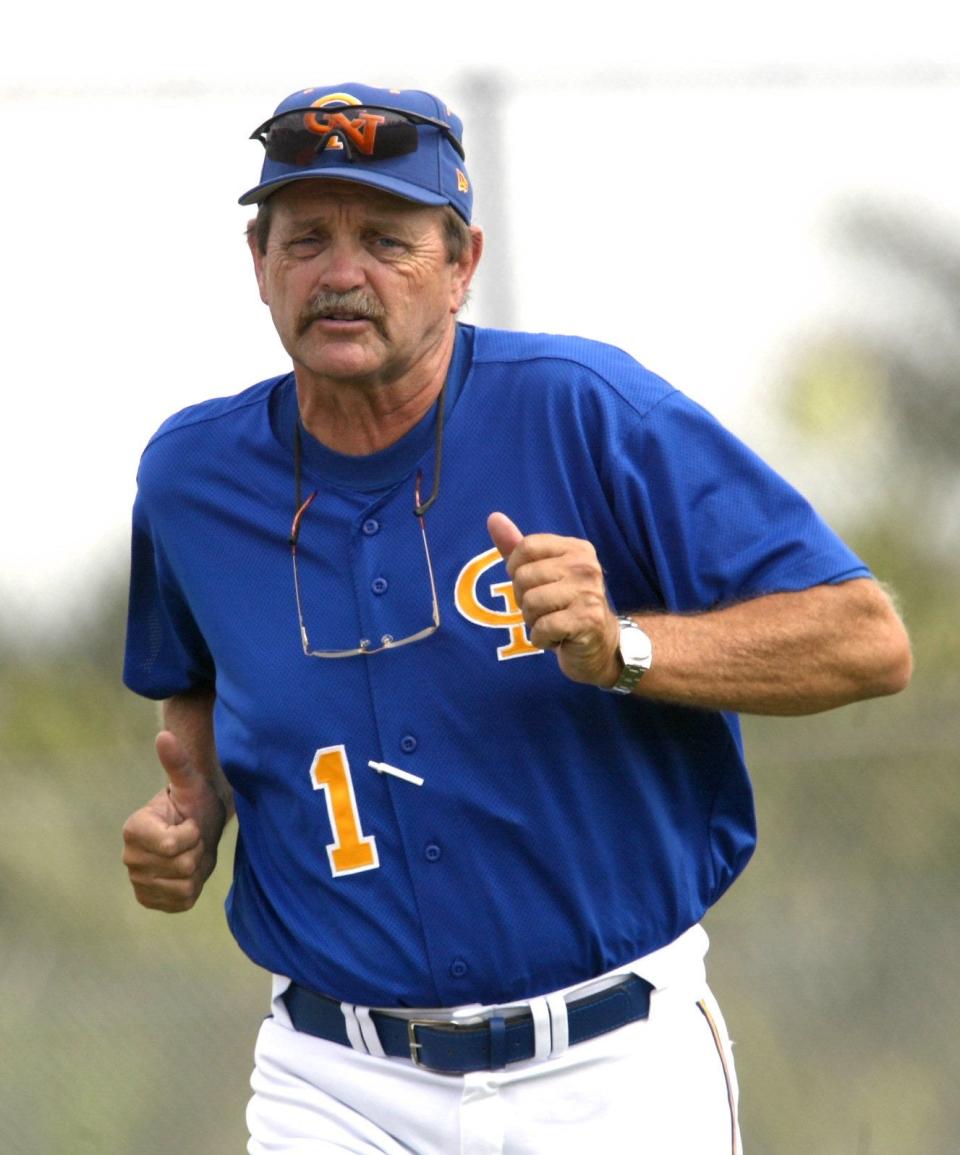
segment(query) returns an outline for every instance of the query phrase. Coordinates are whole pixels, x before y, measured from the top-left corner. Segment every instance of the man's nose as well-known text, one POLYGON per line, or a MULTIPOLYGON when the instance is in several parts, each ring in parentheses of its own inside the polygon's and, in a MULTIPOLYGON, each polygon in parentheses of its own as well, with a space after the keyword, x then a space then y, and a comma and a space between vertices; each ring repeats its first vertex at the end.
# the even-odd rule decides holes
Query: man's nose
POLYGON ((349 240, 333 240, 328 247, 321 275, 321 284, 324 289, 337 292, 345 292, 362 286, 366 281, 362 248, 349 240))

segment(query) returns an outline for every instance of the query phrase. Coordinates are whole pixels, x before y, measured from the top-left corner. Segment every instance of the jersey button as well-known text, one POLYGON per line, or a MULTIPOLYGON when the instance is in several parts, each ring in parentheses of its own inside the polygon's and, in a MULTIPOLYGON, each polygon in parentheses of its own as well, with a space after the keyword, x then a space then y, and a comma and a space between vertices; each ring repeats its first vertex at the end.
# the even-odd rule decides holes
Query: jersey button
POLYGON ((379 532, 380 528, 380 524, 378 520, 374 518, 369 518, 362 523, 361 530, 365 536, 372 536, 379 532))
POLYGON ((388 587, 388 580, 382 577, 376 577, 371 583, 371 589, 374 594, 381 595, 387 591, 388 587))
POLYGON ((469 971, 469 967, 465 960, 461 958, 457 958, 452 961, 449 970, 450 975, 454 978, 460 979, 465 977, 469 971))
POLYGON ((418 741, 414 735, 407 734, 401 737, 399 745, 401 750, 405 753, 411 753, 417 749, 418 745, 418 741))
POLYGON ((428 862, 437 862, 442 856, 442 850, 440 846, 434 843, 428 843, 424 849, 424 855, 428 862))

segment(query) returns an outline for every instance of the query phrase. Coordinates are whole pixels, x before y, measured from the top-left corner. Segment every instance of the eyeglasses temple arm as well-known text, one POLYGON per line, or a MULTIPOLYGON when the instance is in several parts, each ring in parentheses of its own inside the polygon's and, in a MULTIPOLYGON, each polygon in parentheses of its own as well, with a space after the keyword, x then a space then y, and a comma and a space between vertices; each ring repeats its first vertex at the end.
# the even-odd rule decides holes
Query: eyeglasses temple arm
POLYGON ((419 490, 420 476, 418 473, 416 489, 416 499, 414 507, 414 512, 417 517, 422 519, 425 514, 435 502, 438 496, 442 461, 443 435, 445 408, 446 379, 440 392, 437 404, 434 463, 434 473, 432 489, 431 493, 425 502, 421 503, 419 490))

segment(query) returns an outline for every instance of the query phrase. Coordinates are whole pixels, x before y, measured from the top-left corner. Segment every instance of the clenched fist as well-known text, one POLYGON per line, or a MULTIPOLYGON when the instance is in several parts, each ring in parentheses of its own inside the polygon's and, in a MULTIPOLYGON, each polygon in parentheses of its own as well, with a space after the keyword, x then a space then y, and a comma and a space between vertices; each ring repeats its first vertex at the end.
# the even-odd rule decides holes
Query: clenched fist
POLYGON ((210 776, 194 766, 174 732, 165 729, 156 737, 156 752, 169 780, 167 787, 128 819, 123 829, 124 847, 123 857, 137 900, 146 907, 168 912, 191 910, 216 863, 217 848, 227 817, 227 809, 210 776))
POLYGON ((492 540, 503 557, 533 645, 555 652, 561 671, 572 680, 609 688, 620 674, 618 621, 607 598, 601 567, 592 543, 582 539, 542 533, 525 536, 504 513, 493 512, 486 523, 492 540))

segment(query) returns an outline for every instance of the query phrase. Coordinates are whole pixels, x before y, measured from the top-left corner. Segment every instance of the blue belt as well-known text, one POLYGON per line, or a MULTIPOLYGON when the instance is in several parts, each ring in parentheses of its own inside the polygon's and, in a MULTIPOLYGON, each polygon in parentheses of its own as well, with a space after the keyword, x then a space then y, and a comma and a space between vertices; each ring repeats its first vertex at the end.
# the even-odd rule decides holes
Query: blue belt
MULTIPOLYGON (((503 1069, 507 1064, 532 1059, 535 1053, 535 1028, 529 1011, 508 1019, 494 1012, 480 1022, 448 1022, 402 1017, 374 1010, 370 1015, 386 1056, 412 1060, 415 1065, 438 1073, 456 1075, 474 1071, 503 1069)), ((569 1045, 574 1045, 648 1017, 652 985, 638 976, 628 974, 622 981, 601 991, 570 1002, 567 1007, 569 1045)), ((293 983, 282 996, 295 1030, 351 1047, 340 1002, 293 983)))

